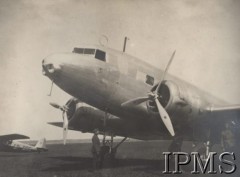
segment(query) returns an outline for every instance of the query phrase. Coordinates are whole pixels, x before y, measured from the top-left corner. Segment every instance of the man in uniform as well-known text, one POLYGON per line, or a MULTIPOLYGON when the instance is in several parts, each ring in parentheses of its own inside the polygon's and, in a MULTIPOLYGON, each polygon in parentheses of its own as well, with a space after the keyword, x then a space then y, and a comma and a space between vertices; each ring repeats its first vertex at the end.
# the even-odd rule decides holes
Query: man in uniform
POLYGON ((233 131, 234 130, 231 130, 230 124, 228 121, 225 125, 225 129, 222 132, 221 136, 221 140, 222 150, 225 151, 234 152, 234 151, 236 147, 236 142, 235 137, 233 131))
POLYGON ((91 152, 92 150, 93 160, 93 170, 95 170, 99 168, 100 168, 100 141, 98 136, 99 132, 99 130, 98 129, 94 129, 94 134, 92 138, 92 148, 91 152))
POLYGON ((168 148, 168 151, 171 152, 181 152, 181 148, 183 143, 183 137, 181 136, 175 136, 172 141, 168 148))

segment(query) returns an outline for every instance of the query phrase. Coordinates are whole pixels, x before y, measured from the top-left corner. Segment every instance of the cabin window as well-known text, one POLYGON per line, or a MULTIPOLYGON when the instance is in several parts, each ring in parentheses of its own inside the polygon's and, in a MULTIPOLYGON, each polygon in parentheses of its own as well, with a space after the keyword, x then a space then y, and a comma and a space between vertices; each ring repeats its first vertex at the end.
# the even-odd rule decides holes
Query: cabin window
POLYGON ((154 85, 154 77, 150 76, 151 75, 146 75, 146 83, 150 85, 154 85))
POLYGON ((145 83, 152 86, 153 84, 154 86, 154 77, 151 76, 141 71, 137 71, 136 79, 145 83))
POLYGON ((95 58, 101 60, 102 61, 106 61, 106 53, 103 51, 97 49, 96 51, 95 58))

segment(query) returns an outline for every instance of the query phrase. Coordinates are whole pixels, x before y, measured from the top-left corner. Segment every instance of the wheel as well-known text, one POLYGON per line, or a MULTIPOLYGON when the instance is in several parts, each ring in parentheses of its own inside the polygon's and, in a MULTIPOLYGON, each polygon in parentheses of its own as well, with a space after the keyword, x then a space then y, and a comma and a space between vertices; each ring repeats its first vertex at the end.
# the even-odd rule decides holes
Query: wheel
POLYGON ((113 167, 115 163, 115 161, 116 149, 112 148, 114 149, 110 150, 110 146, 102 146, 101 149, 101 155, 100 159, 101 161, 102 167, 109 168, 113 167))

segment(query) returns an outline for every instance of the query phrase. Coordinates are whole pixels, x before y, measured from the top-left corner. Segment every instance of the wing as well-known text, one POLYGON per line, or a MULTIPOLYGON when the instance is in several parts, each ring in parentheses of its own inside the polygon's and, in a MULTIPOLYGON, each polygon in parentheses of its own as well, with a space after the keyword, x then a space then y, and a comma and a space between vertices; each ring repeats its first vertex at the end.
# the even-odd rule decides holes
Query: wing
POLYGON ((10 134, 8 135, 4 135, 0 136, 0 142, 5 142, 10 140, 25 139, 29 139, 29 137, 24 135, 18 134, 10 134))
POLYGON ((229 105, 225 106, 211 106, 205 109, 210 113, 215 114, 219 116, 219 117, 223 117, 227 118, 231 116, 232 117, 240 118, 240 105, 229 105))

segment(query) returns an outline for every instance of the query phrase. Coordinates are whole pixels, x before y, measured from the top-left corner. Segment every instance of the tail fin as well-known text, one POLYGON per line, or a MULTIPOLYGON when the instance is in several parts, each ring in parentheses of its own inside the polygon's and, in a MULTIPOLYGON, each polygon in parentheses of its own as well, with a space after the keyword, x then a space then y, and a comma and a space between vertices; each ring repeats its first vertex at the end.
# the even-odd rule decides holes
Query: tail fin
POLYGON ((39 140, 35 146, 35 148, 45 150, 47 150, 46 145, 46 140, 47 139, 43 138, 39 140))

